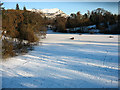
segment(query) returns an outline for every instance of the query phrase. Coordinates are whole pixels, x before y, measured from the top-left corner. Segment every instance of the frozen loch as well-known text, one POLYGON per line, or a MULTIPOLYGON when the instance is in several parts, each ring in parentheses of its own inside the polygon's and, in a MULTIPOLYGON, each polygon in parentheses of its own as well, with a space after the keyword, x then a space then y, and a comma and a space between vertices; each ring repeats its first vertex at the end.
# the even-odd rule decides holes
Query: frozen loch
POLYGON ((42 39, 42 45, 36 46, 35 45, 34 50, 24 55, 14 57, 2 62, 2 87, 5 88, 117 88, 118 86, 118 35, 109 35, 95 34, 97 35, 91 34, 81 34, 83 35, 75 34, 68 34, 54 33, 50 31, 48 31, 47 37, 46 39, 42 39), (74 40, 71 40, 70 37, 74 37, 74 40), (109 38, 109 36, 113 36, 113 38, 109 38))

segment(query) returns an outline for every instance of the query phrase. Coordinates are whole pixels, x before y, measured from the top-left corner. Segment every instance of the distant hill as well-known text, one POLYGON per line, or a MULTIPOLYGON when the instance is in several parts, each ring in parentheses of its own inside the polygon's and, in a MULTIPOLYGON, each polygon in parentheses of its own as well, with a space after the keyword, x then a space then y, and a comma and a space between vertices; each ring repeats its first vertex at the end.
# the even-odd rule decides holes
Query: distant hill
POLYGON ((28 10, 33 12, 42 13, 44 17, 45 16, 48 18, 55 18, 56 16, 60 16, 65 17, 65 18, 69 16, 70 15, 65 14, 64 12, 57 8, 52 8, 54 9, 28 9, 28 10))

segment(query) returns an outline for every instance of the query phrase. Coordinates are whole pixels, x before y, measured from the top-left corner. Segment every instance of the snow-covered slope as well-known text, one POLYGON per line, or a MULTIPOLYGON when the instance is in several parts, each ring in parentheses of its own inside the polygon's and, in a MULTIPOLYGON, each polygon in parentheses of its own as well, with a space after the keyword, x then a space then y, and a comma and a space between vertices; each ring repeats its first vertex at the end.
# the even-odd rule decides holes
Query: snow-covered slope
POLYGON ((3 79, 2 84, 3 88, 118 88, 118 36, 116 35, 91 35, 85 34, 81 35, 75 34, 68 34, 54 33, 50 31, 49 31, 47 35, 47 38, 42 40, 42 45, 34 47, 35 49, 27 54, 9 59, 6 61, 2 63, 3 67, 1 70, 3 72, 2 81, 3 79), (76 38, 73 40, 69 40, 70 36, 76 38), (115 38, 109 38, 109 36, 113 36, 115 38))
POLYGON ((48 18, 55 18, 57 16, 68 17, 68 15, 64 13, 64 12, 57 8, 52 8, 54 9, 29 9, 27 10, 39 13, 43 13, 43 15, 44 15, 48 18))
POLYGON ((62 11, 57 8, 52 8, 54 9, 42 9, 41 11, 44 13, 64 13, 62 11))

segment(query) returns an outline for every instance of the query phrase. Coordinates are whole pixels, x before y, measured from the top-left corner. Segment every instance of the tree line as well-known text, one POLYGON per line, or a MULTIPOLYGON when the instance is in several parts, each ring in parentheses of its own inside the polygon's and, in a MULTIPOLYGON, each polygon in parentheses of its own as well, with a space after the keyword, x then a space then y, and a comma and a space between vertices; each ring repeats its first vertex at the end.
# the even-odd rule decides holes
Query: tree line
POLYGON ((101 8, 99 8, 97 9, 90 12, 91 11, 89 11, 83 15, 79 12, 75 13, 77 14, 72 13, 70 16, 71 17, 66 18, 62 17, 57 17, 53 20, 52 25, 53 25, 57 28, 54 29, 54 31, 65 32, 67 32, 67 27, 68 29, 71 28, 81 27, 81 28, 80 30, 76 31, 77 32, 82 32, 82 29, 81 31, 82 27, 86 26, 95 25, 96 25, 96 29, 99 29, 100 31, 100 33, 114 33, 118 34, 119 33, 119 29, 118 26, 114 28, 112 30, 108 30, 109 25, 113 25, 118 24, 116 25, 120 24, 118 23, 118 19, 119 15, 113 14, 110 12, 108 12, 108 11, 101 8))

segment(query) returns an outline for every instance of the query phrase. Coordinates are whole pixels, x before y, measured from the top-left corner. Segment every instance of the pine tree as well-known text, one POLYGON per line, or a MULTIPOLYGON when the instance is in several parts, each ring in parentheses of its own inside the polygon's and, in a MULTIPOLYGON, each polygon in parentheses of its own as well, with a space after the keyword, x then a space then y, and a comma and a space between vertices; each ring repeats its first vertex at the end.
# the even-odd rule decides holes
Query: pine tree
POLYGON ((19 6, 20 5, 16 4, 16 10, 19 10, 19 6))
MULTIPOLYGON (((2 29, 2 10, 5 8, 1 7, 1 6, 4 4, 0 2, 0 29, 2 29)), ((0 34, 0 36, 1 36, 1 35, 0 34)))
POLYGON ((26 11, 26 7, 24 6, 23 10, 26 11))
POLYGON ((2 7, 3 3, 0 2, 0 9, 1 11, 2 9, 1 5, 2 7))

